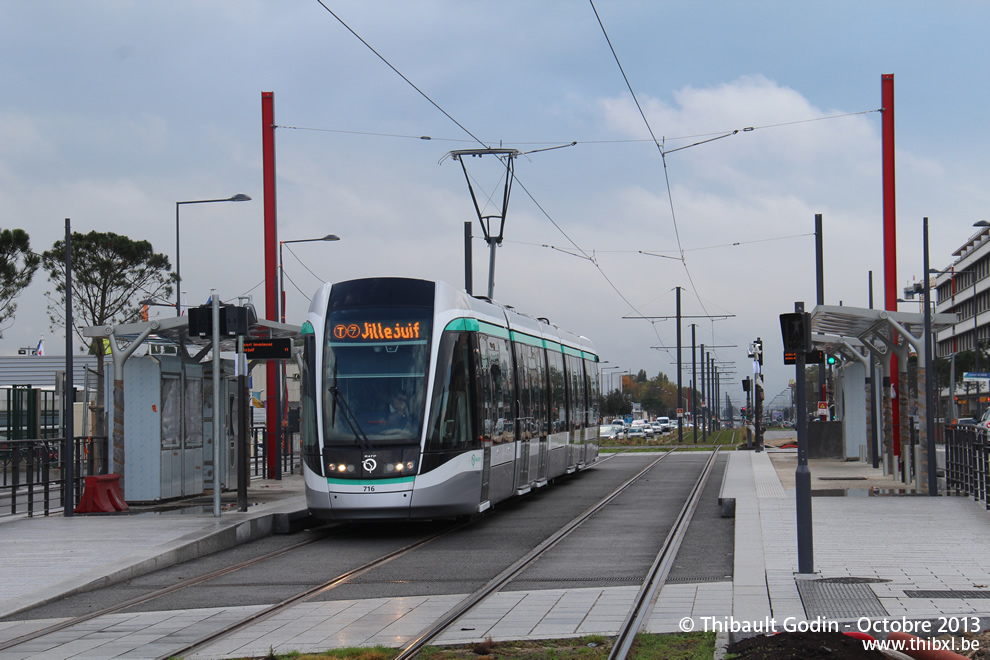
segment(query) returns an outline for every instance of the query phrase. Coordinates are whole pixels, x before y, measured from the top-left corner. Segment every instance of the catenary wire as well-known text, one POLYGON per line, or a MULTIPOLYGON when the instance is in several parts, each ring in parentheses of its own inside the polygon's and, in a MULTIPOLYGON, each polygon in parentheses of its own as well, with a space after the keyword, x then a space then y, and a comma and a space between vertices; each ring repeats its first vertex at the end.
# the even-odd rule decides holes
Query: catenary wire
POLYGON ((359 35, 321 0, 316 1, 355 37, 401 78, 439 111, 478 143, 487 148, 489 146, 478 138, 419 88, 386 59, 366 41, 359 35))
MULTIPOLYGON (((824 116, 765 125, 723 130, 683 136, 664 136, 664 142, 671 142, 717 136, 713 139, 719 139, 741 133, 844 118, 877 112, 881 109, 868 110, 824 116)), ((410 135, 380 132, 283 125, 279 124, 276 128, 292 130, 335 133, 339 134, 440 142, 475 143, 475 140, 438 137, 423 135, 410 135)), ((560 148, 581 145, 654 143, 654 139, 638 138, 627 139, 591 140, 574 140, 502 141, 506 144, 521 146, 534 145, 553 145, 548 148, 560 148)), ((709 142, 713 140, 701 140, 693 144, 666 150, 670 153, 709 142)), ((489 140, 486 142, 495 142, 499 140, 489 140)))
POLYGON ((285 247, 290 253, 299 263, 301 265, 322 284, 326 282, 327 280, 318 275, 305 264, 294 252, 291 247, 285 247))

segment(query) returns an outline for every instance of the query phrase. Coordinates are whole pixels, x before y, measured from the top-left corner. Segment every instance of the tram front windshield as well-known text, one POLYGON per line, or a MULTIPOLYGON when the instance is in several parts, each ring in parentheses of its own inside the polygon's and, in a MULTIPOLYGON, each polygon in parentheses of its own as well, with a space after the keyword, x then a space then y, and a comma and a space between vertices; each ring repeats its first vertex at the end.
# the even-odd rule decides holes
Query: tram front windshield
POLYGON ((425 406, 432 310, 420 307, 397 307, 381 308, 361 307, 332 310, 328 317, 323 404, 324 442, 326 446, 381 445, 419 443, 425 406))

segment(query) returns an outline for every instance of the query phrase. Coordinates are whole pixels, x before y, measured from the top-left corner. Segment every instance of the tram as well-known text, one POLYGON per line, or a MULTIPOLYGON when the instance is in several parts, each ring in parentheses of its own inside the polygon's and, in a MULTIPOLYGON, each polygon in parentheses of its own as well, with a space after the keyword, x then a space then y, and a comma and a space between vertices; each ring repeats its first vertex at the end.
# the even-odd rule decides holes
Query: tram
POLYGON ((302 329, 304 347, 301 412, 302 452, 308 509, 318 518, 354 520, 441 518, 467 516, 485 511, 500 502, 546 485, 557 477, 583 469, 599 459, 599 359, 590 340, 564 331, 544 319, 527 316, 501 304, 470 296, 445 282, 403 278, 372 278, 325 284, 314 297, 302 329))

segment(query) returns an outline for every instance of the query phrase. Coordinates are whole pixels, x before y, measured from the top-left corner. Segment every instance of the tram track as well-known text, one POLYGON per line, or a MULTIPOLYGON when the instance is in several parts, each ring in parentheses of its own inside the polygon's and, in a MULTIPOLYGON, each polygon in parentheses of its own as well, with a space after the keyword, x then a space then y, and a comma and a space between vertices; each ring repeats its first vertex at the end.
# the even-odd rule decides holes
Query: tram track
POLYGON ((94 619, 124 611, 131 608, 227 575, 262 562, 276 558, 285 554, 320 541, 320 538, 313 538, 254 557, 183 581, 115 604, 89 613, 70 618, 38 630, 0 643, 0 652, 94 619))
POLYGON ((396 656, 395 660, 409 660, 415 657, 424 646, 437 639, 458 619, 469 612, 490 595, 496 592, 520 574, 548 551, 573 532, 589 519, 604 508, 671 454, 673 450, 663 454, 634 476, 597 503, 572 520, 543 542, 482 587, 468 596, 452 608, 432 626, 402 648, 396 656))
POLYGON ((609 656, 609 660, 625 660, 631 649, 636 635, 644 626, 668 574, 700 500, 703 491, 717 459, 719 449, 717 446, 712 452, 681 510, 673 527, 668 534, 635 598, 632 606, 620 629, 619 634, 609 656))
MULTIPOLYGON (((666 452, 587 510, 561 527, 529 552, 453 607, 432 626, 399 651, 398 658, 411 658, 424 646, 439 636, 464 614, 480 603, 488 596, 500 590, 536 561, 606 506, 673 452, 666 452)), ((295 606, 318 597, 377 569, 397 559, 408 555, 470 523, 466 523, 445 529, 366 562, 350 570, 344 571, 321 583, 252 613, 232 625, 228 625, 179 648, 170 648, 161 658, 189 655, 207 650, 213 643, 238 631, 290 610, 295 606)), ((308 539, 299 543, 226 567, 138 597, 132 598, 113 606, 80 616, 0 644, 1 652, 96 618, 128 609, 189 587, 204 584, 247 567, 285 555, 323 539, 308 539)), ((591 466, 600 465, 624 454, 620 452, 603 458, 591 466)))

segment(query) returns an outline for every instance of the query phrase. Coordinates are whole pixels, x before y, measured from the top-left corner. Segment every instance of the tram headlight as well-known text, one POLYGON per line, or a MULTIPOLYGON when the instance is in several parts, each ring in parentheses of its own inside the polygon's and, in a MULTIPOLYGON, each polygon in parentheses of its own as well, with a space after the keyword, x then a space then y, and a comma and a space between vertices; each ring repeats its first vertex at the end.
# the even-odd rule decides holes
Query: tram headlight
POLYGON ((345 464, 341 464, 337 466, 337 470, 340 472, 344 472, 347 470, 347 466, 343 465, 345 464))
POLYGON ((391 464, 386 464, 385 469, 386 472, 391 472, 395 469, 393 465, 391 464))
POLYGON ((402 463, 396 463, 394 469, 397 471, 402 471, 404 467, 402 463))
POLYGON ((411 470, 414 468, 414 463, 411 461, 409 461, 406 465, 406 469, 411 470))
POLYGON ((354 465, 347 465, 347 472, 351 473, 355 472, 355 468, 356 469, 354 465))

